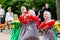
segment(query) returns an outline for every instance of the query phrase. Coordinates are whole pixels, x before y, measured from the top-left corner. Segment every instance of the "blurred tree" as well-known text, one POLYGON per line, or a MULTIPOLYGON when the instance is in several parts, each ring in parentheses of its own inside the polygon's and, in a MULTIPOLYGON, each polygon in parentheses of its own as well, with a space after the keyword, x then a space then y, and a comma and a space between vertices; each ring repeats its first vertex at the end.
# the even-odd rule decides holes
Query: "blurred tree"
MULTIPOLYGON (((56 17, 56 7, 55 0, 0 0, 0 2, 3 6, 6 11, 7 11, 7 7, 11 6, 12 7, 12 11, 16 14, 20 15, 21 14, 20 9, 21 6, 23 5, 27 7, 27 9, 30 9, 34 6, 35 7, 37 11, 41 9, 41 7, 45 5, 45 3, 48 3, 50 7, 50 8, 54 10, 54 13, 53 13, 56 17)), ((54 19, 54 16, 53 17, 54 19)))
POLYGON ((5 0, 0 0, 0 4, 2 4, 3 5, 5 0))

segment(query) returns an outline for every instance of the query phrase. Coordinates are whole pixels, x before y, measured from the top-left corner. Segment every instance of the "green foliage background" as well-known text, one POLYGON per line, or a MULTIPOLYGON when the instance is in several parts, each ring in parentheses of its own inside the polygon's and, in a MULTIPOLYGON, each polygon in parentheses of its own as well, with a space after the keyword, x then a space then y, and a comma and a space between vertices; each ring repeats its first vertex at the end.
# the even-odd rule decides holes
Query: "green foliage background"
MULTIPOLYGON (((53 9, 55 12, 56 14, 56 7, 55 0, 0 0, 0 3, 4 6, 2 7, 6 10, 4 11, 7 11, 7 7, 11 6, 12 8, 12 12, 13 10, 14 14, 16 14, 20 15, 21 14, 20 9, 21 6, 23 5, 27 7, 27 9, 30 9, 34 6, 35 7, 37 11, 41 9, 41 7, 45 5, 45 3, 48 3, 51 9, 53 9)), ((54 15, 55 15, 55 14, 54 13, 54 15)))

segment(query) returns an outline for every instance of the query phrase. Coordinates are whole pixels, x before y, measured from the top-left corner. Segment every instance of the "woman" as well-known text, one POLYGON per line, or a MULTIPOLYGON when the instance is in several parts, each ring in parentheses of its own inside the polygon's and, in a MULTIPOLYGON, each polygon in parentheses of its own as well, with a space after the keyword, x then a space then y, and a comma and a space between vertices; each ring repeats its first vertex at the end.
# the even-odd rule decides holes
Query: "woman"
POLYGON ((44 16, 43 14, 45 21, 42 22, 40 26, 40 28, 43 32, 43 37, 44 35, 43 40, 54 40, 53 29, 53 25, 54 27, 55 20, 53 20, 52 21, 50 12, 46 11, 44 11, 44 16))
MULTIPOLYGON (((20 34, 19 40, 39 40, 39 36, 37 30, 39 22, 38 18, 34 16, 33 16, 26 11, 24 11, 20 17, 19 19, 22 23, 22 28, 20 34), (36 27, 37 25, 37 29, 36 27), (35 24, 36 24, 36 25, 35 26, 35 24)), ((21 7, 21 11, 22 9, 25 10, 27 9, 25 7, 21 7)))
MULTIPOLYGON (((4 8, 3 10, 1 3, 0 6, 0 24, 5 24, 4 23, 4 17, 5 13, 4 8)), ((2 28, 1 25, 0 26, 0 28, 2 28)), ((2 29, 1 30, 2 33, 2 29)))
POLYGON ((8 25, 8 29, 10 29, 10 25, 9 24, 13 19, 13 12, 11 11, 11 7, 8 7, 7 11, 8 9, 8 12, 6 14, 6 18, 5 19, 7 25, 8 23, 7 27, 8 25))
POLYGON ((16 15, 15 13, 13 21, 10 23, 11 25, 10 29, 11 27, 10 39, 11 40, 18 40, 19 33, 21 29, 21 25, 18 19, 17 13, 16 15))

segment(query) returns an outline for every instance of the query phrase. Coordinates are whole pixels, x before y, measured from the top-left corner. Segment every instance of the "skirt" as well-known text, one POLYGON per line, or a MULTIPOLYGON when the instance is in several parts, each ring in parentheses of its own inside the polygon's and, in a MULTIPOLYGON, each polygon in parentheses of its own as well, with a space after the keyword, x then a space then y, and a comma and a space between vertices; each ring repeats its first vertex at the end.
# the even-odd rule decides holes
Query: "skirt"
POLYGON ((30 40, 34 39, 38 39, 39 40, 39 33, 35 25, 35 22, 31 22, 27 24, 22 24, 22 28, 20 33, 19 40, 25 40, 30 39, 30 40), (34 38, 33 39, 33 37, 34 37, 34 38))
POLYGON ((44 31, 43 32, 43 40, 54 40, 53 28, 49 29, 47 29, 44 31))

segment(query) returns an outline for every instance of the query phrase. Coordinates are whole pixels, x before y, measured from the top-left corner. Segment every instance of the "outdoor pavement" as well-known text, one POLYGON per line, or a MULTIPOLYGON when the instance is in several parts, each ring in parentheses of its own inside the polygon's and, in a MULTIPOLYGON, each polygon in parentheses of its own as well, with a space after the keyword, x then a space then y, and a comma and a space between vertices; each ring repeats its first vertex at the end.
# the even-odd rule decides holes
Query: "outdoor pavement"
MULTIPOLYGON (((0 40, 9 40, 9 33, 5 32, 0 32, 0 40)), ((40 40, 43 40, 43 36, 40 36, 40 40)), ((60 40, 60 38, 57 39, 60 40)))

